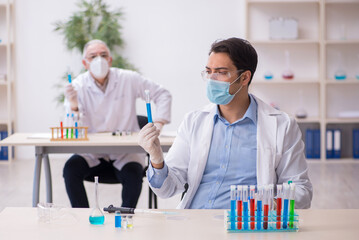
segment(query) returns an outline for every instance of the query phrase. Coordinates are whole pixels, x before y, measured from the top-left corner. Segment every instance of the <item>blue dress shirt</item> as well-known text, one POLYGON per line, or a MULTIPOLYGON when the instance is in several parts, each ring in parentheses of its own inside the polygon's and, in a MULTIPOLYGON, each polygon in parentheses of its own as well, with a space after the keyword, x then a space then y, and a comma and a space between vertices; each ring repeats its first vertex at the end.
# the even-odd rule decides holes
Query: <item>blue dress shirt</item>
MULTIPOLYGON (((217 112, 214 116, 214 125, 210 149, 206 165, 201 182, 195 195, 190 205, 190 208, 198 209, 202 208, 211 209, 230 209, 230 185, 256 185, 257 182, 256 177, 257 136, 257 103, 250 94, 250 104, 245 114, 242 118, 231 124, 221 116, 217 107, 217 112)), ((155 169, 150 165, 148 172, 148 179, 153 187, 160 188, 168 174, 168 168, 165 163, 163 169, 155 169)))

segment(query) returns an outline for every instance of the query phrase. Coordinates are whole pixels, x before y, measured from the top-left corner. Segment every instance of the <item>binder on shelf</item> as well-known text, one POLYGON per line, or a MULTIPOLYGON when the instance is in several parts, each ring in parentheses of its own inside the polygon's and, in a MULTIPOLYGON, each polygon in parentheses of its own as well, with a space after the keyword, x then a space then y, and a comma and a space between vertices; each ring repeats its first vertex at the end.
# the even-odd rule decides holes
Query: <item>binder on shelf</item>
POLYGON ((307 129, 306 132, 306 140, 305 144, 306 154, 306 158, 309 159, 313 158, 313 130, 309 129, 307 129))
POLYGON ((353 158, 358 159, 359 159, 359 129, 353 129, 353 158))
MULTIPOLYGON (((1 146, 3 147, 1 147, 0 160, 8 160, 8 147, 1 146)), ((4 131, 0 132, 0 138, 1 140, 7 138, 8 136, 8 135, 7 131, 4 131)))
POLYGON ((326 132, 326 158, 329 159, 333 158, 333 130, 329 129, 327 129, 326 132))
POLYGON ((320 159, 320 146, 321 148, 320 139, 320 130, 318 129, 312 130, 313 132, 313 158, 320 159))
POLYGON ((333 151, 334 149, 333 156, 335 158, 340 158, 341 156, 341 130, 337 129, 336 129, 333 134, 334 138, 334 144, 333 151))
POLYGON ((320 130, 318 129, 307 129, 306 132, 306 138, 305 142, 306 146, 306 158, 309 159, 319 159, 320 157, 320 130))

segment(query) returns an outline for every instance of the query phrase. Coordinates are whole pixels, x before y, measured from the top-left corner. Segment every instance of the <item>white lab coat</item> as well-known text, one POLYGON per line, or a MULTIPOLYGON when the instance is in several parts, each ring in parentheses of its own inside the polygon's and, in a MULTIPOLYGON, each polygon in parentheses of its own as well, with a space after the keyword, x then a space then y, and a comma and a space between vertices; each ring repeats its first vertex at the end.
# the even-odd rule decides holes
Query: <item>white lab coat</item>
MULTIPOLYGON (((296 121, 284 113, 271 107, 255 97, 258 104, 257 137, 257 185, 284 183, 291 179, 296 185, 296 208, 309 208, 312 197, 312 186, 308 176, 308 169, 304 154, 304 144, 301 138, 301 133, 296 121)), ((201 181, 207 161, 212 135, 214 123, 214 117, 217 105, 211 104, 201 110, 192 112, 186 115, 184 120, 179 128, 177 136, 171 148, 165 158, 165 161, 168 167, 168 175, 160 189, 152 187, 153 191, 160 197, 166 198, 183 192, 185 183, 188 183, 189 187, 187 192, 177 208, 188 208, 195 195, 201 181)))
MULTIPOLYGON (((124 131, 138 132, 139 129, 136 112, 136 99, 141 98, 145 101, 145 89, 149 89, 152 102, 155 102, 156 110, 153 114, 153 121, 160 120, 166 123, 170 123, 171 113, 171 93, 159 85, 142 77, 141 75, 133 71, 115 68, 110 68, 108 79, 108 85, 104 94, 96 85, 95 81, 88 71, 78 76, 72 83, 78 95, 79 112, 83 114, 82 122, 84 126, 88 126, 89 133, 102 132, 112 132, 117 130, 124 131)), ((138 162, 143 165, 145 164, 145 154, 104 154, 81 154, 86 160, 90 167, 96 166, 100 163, 98 158, 115 160, 114 165, 119 171, 127 162, 138 162)), ((68 112, 70 108, 68 100, 64 102, 68 112)))

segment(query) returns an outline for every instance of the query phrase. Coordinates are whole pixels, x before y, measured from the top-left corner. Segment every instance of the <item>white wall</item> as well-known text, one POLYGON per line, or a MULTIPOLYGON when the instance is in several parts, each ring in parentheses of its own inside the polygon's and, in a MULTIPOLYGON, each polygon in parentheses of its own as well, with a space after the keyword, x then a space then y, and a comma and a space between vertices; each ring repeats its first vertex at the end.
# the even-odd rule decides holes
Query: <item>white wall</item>
MULTIPOLYGON (((207 56, 211 43, 216 39, 232 37, 244 37, 244 1, 232 0, 221 1, 217 0, 183 0, 179 1, 161 0, 106 0, 113 9, 121 7, 125 15, 121 23, 123 27, 122 33, 126 44, 123 53, 139 70, 143 75, 164 86, 171 91, 173 96, 172 115, 172 123, 165 127, 165 130, 176 130, 183 118, 184 114, 207 103, 205 92, 205 83, 201 80, 200 73, 206 64, 207 56)), ((16 84, 15 88, 16 108, 16 132, 48 132, 50 126, 57 126, 62 113, 61 107, 57 107, 54 99, 58 91, 53 87, 64 73, 68 64, 75 70, 79 71, 81 67, 81 57, 79 53, 72 53, 67 50, 60 34, 53 31, 54 27, 53 22, 60 20, 67 20, 70 15, 78 9, 74 0, 51 1, 45 0, 30 1, 26 0, 15 0, 15 18, 16 28, 15 41, 16 63, 16 84)), ((18 147, 16 155, 20 158, 32 158, 35 150, 29 147, 18 147)), ((143 101, 137 103, 139 113, 145 113, 143 101)))

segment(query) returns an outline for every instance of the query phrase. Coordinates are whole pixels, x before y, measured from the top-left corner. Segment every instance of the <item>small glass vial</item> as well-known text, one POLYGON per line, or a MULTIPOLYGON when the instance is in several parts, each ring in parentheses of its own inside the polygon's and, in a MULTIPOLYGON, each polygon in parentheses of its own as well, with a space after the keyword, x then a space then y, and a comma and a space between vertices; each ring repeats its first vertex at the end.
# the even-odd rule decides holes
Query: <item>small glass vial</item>
POLYGON ((94 225, 100 225, 104 224, 104 215, 101 210, 99 206, 98 199, 98 176, 96 176, 94 177, 95 183, 95 206, 92 210, 90 215, 89 218, 90 223, 94 225))
POLYGON ((294 78, 294 74, 292 70, 291 71, 290 60, 290 54, 288 50, 285 51, 286 68, 283 72, 282 75, 283 79, 288 80, 292 80, 294 78))
POLYGON ((121 213, 120 211, 116 211, 115 216, 115 228, 121 228, 122 218, 121 213))

